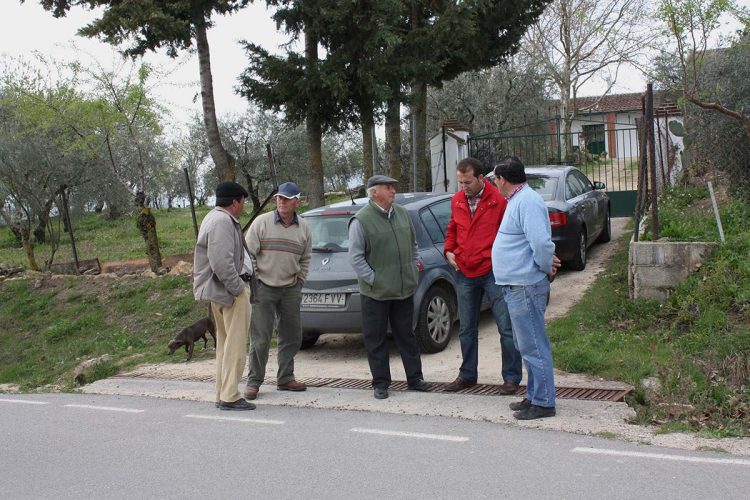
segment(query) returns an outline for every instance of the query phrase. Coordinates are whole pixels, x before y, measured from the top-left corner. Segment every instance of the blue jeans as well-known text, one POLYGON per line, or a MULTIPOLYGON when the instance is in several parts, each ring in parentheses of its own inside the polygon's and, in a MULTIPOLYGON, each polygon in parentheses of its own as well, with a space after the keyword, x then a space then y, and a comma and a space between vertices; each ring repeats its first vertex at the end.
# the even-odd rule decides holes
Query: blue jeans
POLYGON ((512 329, 507 307, 502 295, 501 287, 495 284, 494 276, 492 272, 480 277, 468 278, 459 270, 456 275, 460 327, 459 334, 463 361, 459 373, 459 377, 467 381, 476 382, 478 375, 478 328, 481 305, 484 293, 488 297, 500 336, 500 340, 502 352, 502 376, 505 381, 520 383, 522 376, 522 369, 521 356, 514 342, 512 329))
POLYGON ((550 286, 549 279, 545 278, 532 285, 502 285, 503 292, 510 316, 516 343, 526 366, 528 382, 527 387, 527 398, 535 405, 546 407, 555 407, 555 392, 551 346, 546 332, 544 318, 550 286))

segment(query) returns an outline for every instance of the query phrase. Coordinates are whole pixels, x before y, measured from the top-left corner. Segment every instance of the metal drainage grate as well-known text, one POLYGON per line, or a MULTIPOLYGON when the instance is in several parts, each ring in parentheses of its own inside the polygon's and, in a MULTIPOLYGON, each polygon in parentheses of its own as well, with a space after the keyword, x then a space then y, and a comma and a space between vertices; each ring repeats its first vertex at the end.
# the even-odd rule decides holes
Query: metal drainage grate
MULTIPOLYGON (((598 388, 566 387, 556 387, 556 397, 562 399, 590 400, 601 401, 622 402, 627 395, 632 392, 633 388, 606 389, 598 388)), ((361 389, 368 390, 372 389, 371 380, 367 379, 327 378, 302 377, 297 379, 310 387, 319 387, 345 389, 361 389)), ((493 384, 478 384, 474 386, 450 394, 463 394, 489 396, 500 395, 500 386, 493 384)), ((166 378, 176 380, 208 382, 216 380, 213 375, 200 376, 185 376, 177 375, 168 377, 157 377, 162 379, 166 378)), ((429 392, 436 393, 449 393, 444 389, 449 383, 434 382, 428 384, 429 392)), ((408 387, 406 381, 392 381, 389 391, 407 391, 408 387)), ((131 373, 118 376, 124 378, 153 378, 153 374, 145 373, 131 373)), ((524 396, 526 392, 526 387, 521 385, 515 396, 524 396)), ((270 385, 276 385, 276 378, 265 378, 264 383, 270 385)))

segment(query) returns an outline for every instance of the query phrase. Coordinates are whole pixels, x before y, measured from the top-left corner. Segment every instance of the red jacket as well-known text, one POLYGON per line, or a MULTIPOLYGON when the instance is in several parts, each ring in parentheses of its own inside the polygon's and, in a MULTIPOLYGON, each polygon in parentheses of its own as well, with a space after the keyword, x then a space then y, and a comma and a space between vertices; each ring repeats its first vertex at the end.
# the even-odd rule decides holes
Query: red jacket
POLYGON ((472 219, 465 192, 460 191, 451 198, 451 216, 448 226, 444 248, 444 252, 453 252, 459 269, 465 276, 470 278, 483 276, 492 271, 491 252, 494 241, 508 202, 495 186, 485 179, 485 188, 476 210, 472 219))

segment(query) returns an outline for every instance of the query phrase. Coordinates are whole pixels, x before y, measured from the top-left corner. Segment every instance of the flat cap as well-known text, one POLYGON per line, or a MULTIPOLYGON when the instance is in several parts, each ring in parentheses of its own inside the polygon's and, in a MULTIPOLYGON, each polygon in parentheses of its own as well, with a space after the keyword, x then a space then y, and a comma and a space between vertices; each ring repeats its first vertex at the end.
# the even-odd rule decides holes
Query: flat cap
POLYGON ((215 194, 217 199, 236 199, 242 197, 248 198, 249 195, 245 188, 239 184, 234 182, 229 181, 225 181, 218 184, 216 188, 215 194))
POLYGON ((367 189, 377 185, 386 184, 397 184, 400 182, 393 178, 383 175, 374 175, 368 179, 367 184, 367 189))

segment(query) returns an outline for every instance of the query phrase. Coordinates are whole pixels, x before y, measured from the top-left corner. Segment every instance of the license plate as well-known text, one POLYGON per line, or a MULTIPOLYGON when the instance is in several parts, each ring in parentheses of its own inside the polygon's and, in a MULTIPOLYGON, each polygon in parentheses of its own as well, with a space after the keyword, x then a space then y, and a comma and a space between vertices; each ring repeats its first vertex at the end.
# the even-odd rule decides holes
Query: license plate
POLYGON ((302 303, 303 307, 306 306, 331 308, 344 306, 346 301, 346 293, 306 293, 302 295, 302 303))

